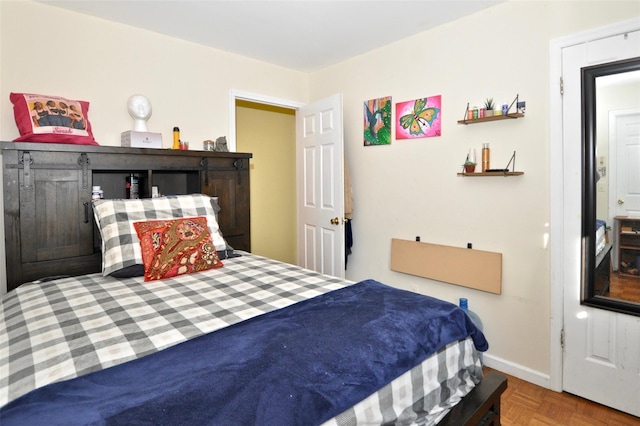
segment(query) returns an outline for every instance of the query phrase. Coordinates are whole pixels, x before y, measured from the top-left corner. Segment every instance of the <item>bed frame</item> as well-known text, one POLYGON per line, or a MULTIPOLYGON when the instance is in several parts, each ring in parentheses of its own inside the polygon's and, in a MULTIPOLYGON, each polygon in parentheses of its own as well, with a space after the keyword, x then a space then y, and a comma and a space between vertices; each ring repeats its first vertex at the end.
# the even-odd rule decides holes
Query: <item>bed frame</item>
POLYGON ((490 371, 484 377, 481 383, 476 386, 460 403, 455 406, 439 424, 439 426, 458 426, 462 425, 469 426, 481 425, 492 426, 500 426, 501 422, 500 418, 501 396, 507 387, 507 378, 503 375, 494 371, 490 371))

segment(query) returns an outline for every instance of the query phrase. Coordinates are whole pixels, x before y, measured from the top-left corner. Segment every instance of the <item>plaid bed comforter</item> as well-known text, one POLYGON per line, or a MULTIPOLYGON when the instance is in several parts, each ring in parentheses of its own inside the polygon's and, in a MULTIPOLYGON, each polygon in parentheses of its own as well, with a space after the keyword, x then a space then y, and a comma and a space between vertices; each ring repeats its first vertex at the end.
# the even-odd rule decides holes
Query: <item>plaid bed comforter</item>
MULTIPOLYGON (((141 278, 117 279, 96 274, 36 284, 26 284, 4 296, 0 305, 0 406, 34 389, 50 383, 75 377, 138 358, 184 341, 258 315, 346 286, 351 283, 265 258, 246 254, 241 257, 226 260, 223 268, 147 283, 141 278)), ((441 412, 470 390, 481 375, 475 352, 463 341, 452 345, 428 360, 431 364, 431 375, 435 370, 438 384, 445 377, 448 398, 440 398, 440 390, 416 390, 416 384, 430 382, 419 366, 408 372, 408 378, 394 382, 363 402, 376 408, 357 406, 335 419, 329 424, 353 424, 351 420, 370 418, 374 412, 386 419, 391 415, 417 418, 414 411, 405 413, 407 386, 416 394, 424 393, 425 411, 441 412)))

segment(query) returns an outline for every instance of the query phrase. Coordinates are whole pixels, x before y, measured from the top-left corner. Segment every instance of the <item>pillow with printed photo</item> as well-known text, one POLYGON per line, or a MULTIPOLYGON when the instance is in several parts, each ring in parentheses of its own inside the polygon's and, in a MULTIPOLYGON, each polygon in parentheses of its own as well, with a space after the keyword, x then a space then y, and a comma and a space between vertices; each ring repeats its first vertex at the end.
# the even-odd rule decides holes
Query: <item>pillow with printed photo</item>
POLYGON ((95 141, 92 131, 91 124, 88 118, 89 102, 80 100, 73 100, 56 96, 22 93, 10 93, 10 99, 14 108, 14 117, 20 136, 13 142, 34 142, 89 145, 100 145, 95 141))

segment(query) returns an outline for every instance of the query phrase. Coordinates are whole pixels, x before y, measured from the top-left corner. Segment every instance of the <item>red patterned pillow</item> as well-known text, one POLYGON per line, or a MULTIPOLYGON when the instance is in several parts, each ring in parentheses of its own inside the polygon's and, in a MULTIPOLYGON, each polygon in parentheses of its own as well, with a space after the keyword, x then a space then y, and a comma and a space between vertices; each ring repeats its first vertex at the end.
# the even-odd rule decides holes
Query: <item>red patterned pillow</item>
POLYGON ((14 142, 41 142, 88 145, 99 145, 94 139, 88 117, 89 102, 68 99, 54 96, 20 93, 10 93, 10 99, 14 106, 14 116, 20 135, 14 142))
POLYGON ((143 222, 137 222, 133 224, 140 241, 145 273, 144 280, 149 281, 221 267, 223 263, 219 260, 215 246, 212 241, 205 216, 165 220, 155 220, 143 222))

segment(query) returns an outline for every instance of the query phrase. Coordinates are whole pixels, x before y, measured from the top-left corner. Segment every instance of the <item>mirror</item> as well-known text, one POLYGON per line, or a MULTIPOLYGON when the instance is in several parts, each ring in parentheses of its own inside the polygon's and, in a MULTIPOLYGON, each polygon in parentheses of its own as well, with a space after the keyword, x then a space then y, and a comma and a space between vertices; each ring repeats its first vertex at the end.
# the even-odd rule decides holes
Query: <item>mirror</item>
POLYGON ((583 304, 608 310, 640 316, 640 94, 640 57, 582 68, 582 165, 582 290, 581 299, 583 304), (619 237, 619 229, 624 230, 619 237))

